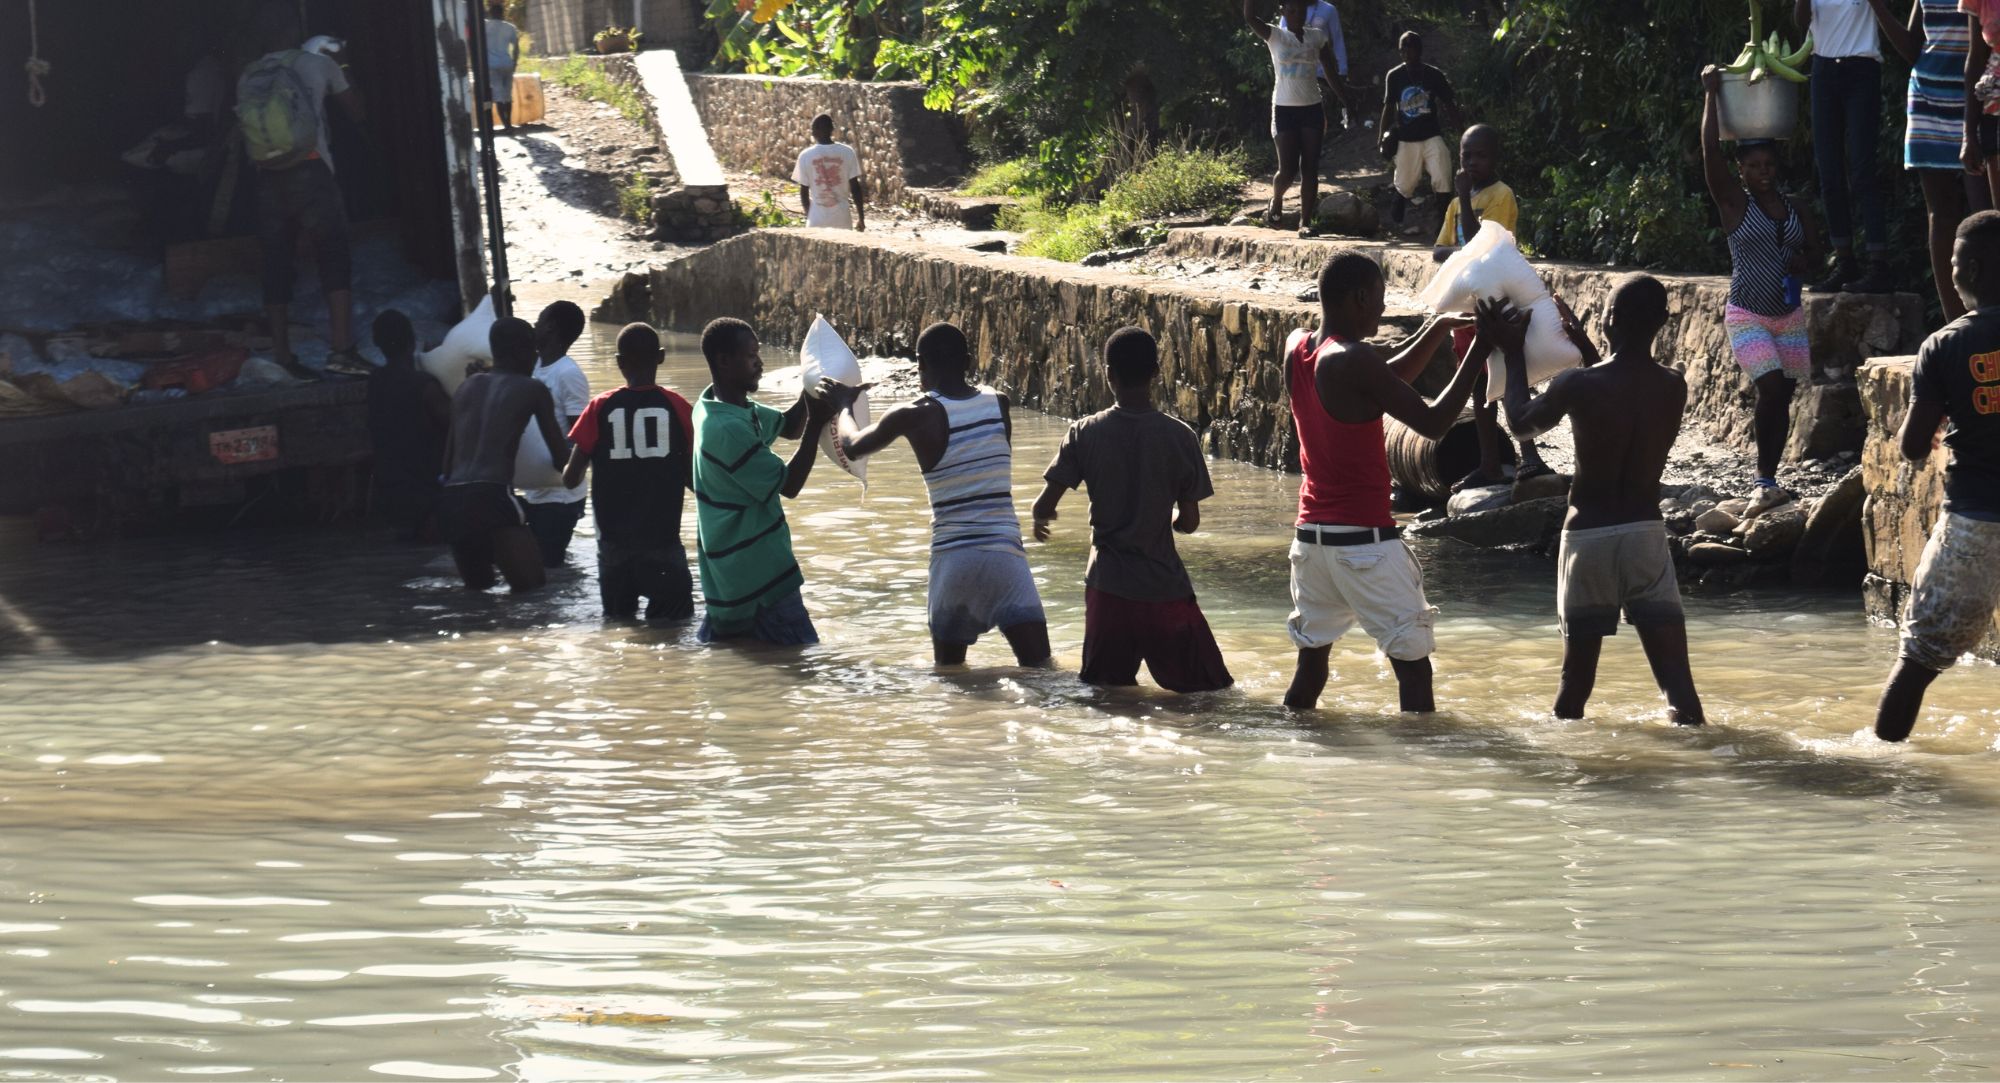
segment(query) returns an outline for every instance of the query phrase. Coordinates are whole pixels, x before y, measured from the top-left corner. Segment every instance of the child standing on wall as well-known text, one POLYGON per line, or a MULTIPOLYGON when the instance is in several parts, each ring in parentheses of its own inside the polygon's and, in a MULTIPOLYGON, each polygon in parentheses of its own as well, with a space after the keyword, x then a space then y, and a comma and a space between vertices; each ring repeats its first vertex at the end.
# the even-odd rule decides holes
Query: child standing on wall
POLYGON ((851 146, 833 141, 834 124, 830 115, 823 113, 814 118, 811 127, 813 144, 799 154, 792 179, 799 187, 808 227, 865 230, 866 190, 857 153, 851 146))
POLYGON ((1779 190, 1777 149, 1769 142, 1740 142, 1736 149, 1737 171, 1733 174, 1724 160, 1719 134, 1720 69, 1711 64, 1700 76, 1707 96, 1701 130, 1705 177, 1730 248, 1732 268, 1725 324, 1736 360, 1752 381, 1755 392, 1756 489, 1745 515, 1754 516, 1794 499, 1774 478, 1789 435, 1791 403, 1798 381, 1811 376, 1807 317, 1800 298, 1801 278, 1815 253, 1816 233, 1807 210, 1779 190))
POLYGON ((1453 192, 1452 157, 1443 135, 1437 110, 1447 110, 1454 127, 1463 127, 1463 118, 1448 78, 1437 68, 1423 62, 1423 39, 1414 32, 1405 32, 1399 40, 1399 50, 1405 62, 1390 70, 1385 79, 1385 99, 1380 125, 1382 154, 1394 162, 1393 184, 1396 194, 1390 220, 1401 229, 1420 180, 1427 175, 1433 191, 1440 196, 1453 192))

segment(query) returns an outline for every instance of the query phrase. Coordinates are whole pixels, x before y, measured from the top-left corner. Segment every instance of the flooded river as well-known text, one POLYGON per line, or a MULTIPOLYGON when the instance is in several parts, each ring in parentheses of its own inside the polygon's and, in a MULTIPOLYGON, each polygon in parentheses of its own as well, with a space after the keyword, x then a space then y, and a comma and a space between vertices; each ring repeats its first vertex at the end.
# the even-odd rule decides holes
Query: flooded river
MULTIPOLYGON (((927 520, 920 478, 905 449, 875 461, 868 495, 823 461, 791 515, 824 645, 800 653, 695 647, 691 631, 602 628, 586 536, 548 592, 530 600, 461 595, 444 556, 353 531, 186 537, 72 549, 0 542, 0 1080, 74 1079, 1293 1078, 1989 1079, 2000 1075, 2000 833, 2000 669, 1969 666, 1940 680, 1912 747, 1885 749, 1864 734, 1895 635, 1866 625, 1853 592, 1689 600, 1694 665, 1715 726, 1693 733, 1666 726, 1633 635, 1610 644, 1589 722, 1550 719, 1558 654, 1550 564, 1439 545, 1419 549, 1441 609, 1437 717, 1393 716, 1394 680, 1358 636, 1338 647, 1328 711, 1303 721, 1277 707, 1290 671, 1284 555, 1296 480, 1221 462, 1201 535, 1180 542, 1240 687, 1205 697, 1093 692, 1076 681, 1087 526, 1081 494, 1070 499, 1053 544, 1031 547, 1065 674, 1015 670, 998 638, 974 648, 970 672, 934 673, 924 626, 927 520)), ((1026 510, 1062 423, 1017 412, 1017 501, 1026 510)), ((703 370, 681 339, 668 376, 692 397, 703 370)), ((586 365, 600 390, 617 376, 596 358, 586 365)))

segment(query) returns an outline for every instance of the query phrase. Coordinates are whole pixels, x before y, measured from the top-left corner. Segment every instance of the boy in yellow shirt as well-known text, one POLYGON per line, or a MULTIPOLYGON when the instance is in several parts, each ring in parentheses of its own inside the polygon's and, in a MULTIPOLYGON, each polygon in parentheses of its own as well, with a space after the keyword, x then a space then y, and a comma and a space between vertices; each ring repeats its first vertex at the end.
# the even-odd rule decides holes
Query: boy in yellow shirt
MULTIPOLYGON (((1455 197, 1447 207, 1432 256, 1441 263, 1476 235, 1483 221, 1491 220, 1513 232, 1518 230, 1519 207, 1511 188, 1495 176, 1502 143, 1496 129, 1482 123, 1466 129, 1461 139, 1455 197)), ((1487 380, 1482 370, 1473 391, 1474 417, 1480 448, 1480 465, 1452 486, 1453 491, 1504 483, 1496 403, 1487 402, 1487 380)), ((1516 482, 1553 472, 1541 459, 1532 439, 1520 441, 1516 482)), ((1472 342, 1472 329, 1467 327, 1454 335, 1454 348, 1461 360, 1472 342)))

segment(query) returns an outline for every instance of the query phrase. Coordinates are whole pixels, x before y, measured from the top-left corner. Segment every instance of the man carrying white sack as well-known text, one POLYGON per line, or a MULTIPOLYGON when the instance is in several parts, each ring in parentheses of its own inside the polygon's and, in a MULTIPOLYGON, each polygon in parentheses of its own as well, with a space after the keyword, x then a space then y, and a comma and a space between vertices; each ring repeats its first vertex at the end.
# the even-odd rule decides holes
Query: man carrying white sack
MULTIPOLYGON (((1494 217, 1484 217, 1470 242, 1447 258, 1429 285, 1419 294, 1418 303, 1436 312, 1470 313, 1480 300, 1500 300, 1537 315, 1537 322, 1530 323, 1524 348, 1527 378, 1531 385, 1545 381, 1559 372, 1583 364, 1583 355, 1561 330, 1562 320, 1558 305, 1535 270, 1519 252, 1512 232, 1494 217)), ((1503 484, 1498 461, 1500 434, 1489 415, 1507 387, 1510 379, 1496 354, 1475 387, 1475 421, 1480 423, 1481 458, 1479 467, 1452 486, 1452 491, 1503 484)), ((1515 484, 1554 472, 1540 460, 1531 439, 1518 439, 1521 455, 1515 484)), ((1457 347, 1461 358, 1470 339, 1457 347)), ((1466 135, 1469 147, 1478 128, 1466 135)))
POLYGON ((1467 323, 1463 317, 1438 317, 1387 359, 1364 341, 1379 332, 1386 286, 1379 265, 1359 252, 1342 252, 1329 259, 1319 275, 1321 318, 1316 332, 1297 331, 1285 345, 1285 379, 1298 438, 1302 478, 1295 538, 1290 549, 1292 609, 1287 629, 1298 650, 1296 674, 1284 700, 1295 711, 1315 708, 1329 676, 1331 646, 1359 623, 1390 661, 1398 683, 1400 708, 1409 713, 1435 710, 1431 661, 1435 612, 1423 594, 1421 573, 1392 516, 1383 423, 1386 414, 1431 439, 1441 438, 1458 418, 1490 350, 1482 340, 1469 351, 1446 390, 1428 404, 1411 386, 1452 330, 1467 323))
POLYGON ((861 459, 906 438, 917 455, 933 511, 928 608, 934 657, 939 666, 964 664, 970 644, 997 626, 1023 666, 1047 665, 1051 655, 1044 612, 1027 558, 1012 494, 1010 403, 1006 396, 966 381, 971 356, 965 334, 953 324, 940 322, 924 330, 917 341, 917 360, 922 398, 888 411, 874 424, 861 427, 848 409, 863 388, 841 385, 834 391, 838 445, 846 458, 861 459))
POLYGON ((792 179, 799 186, 807 227, 865 230, 866 190, 857 153, 853 148, 833 140, 834 124, 831 115, 823 113, 815 117, 811 126, 813 144, 799 154, 792 179))

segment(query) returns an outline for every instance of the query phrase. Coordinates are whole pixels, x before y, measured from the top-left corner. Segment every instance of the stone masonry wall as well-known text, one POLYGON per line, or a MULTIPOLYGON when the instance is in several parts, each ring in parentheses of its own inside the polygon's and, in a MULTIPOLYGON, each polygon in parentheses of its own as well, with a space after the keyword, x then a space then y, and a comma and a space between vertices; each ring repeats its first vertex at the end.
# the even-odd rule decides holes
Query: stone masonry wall
POLYGON ((902 238, 794 228, 754 231, 651 271, 651 318, 662 326, 692 331, 718 315, 745 318, 773 345, 798 341, 816 313, 826 314, 857 351, 909 355, 923 326, 948 319, 965 329, 975 348, 975 377, 1005 390, 1025 404, 1076 417, 1111 405, 1100 358, 1103 340, 1117 328, 1137 323, 1163 342, 1163 405, 1203 433, 1210 450, 1225 457, 1296 471, 1296 452, 1278 352, 1291 329, 1311 325, 1315 306, 1251 293, 1169 283, 1120 271, 1083 268, 1036 259, 937 247, 902 238))
MULTIPOLYGON (((1787 459, 1822 458, 1840 451, 1861 451, 1865 424, 1855 372, 1870 357, 1913 353, 1924 335, 1921 299, 1909 294, 1880 295, 1844 294, 1807 298, 1815 370, 1812 381, 1798 388, 1787 459)), ((1659 358, 1684 367, 1690 391, 1686 423, 1707 439, 1746 451, 1754 451, 1753 389, 1734 361, 1722 320, 1729 290, 1726 276, 1658 274, 1669 294, 1669 320, 1655 345, 1659 358)), ((1333 247, 1364 251, 1383 265, 1390 289, 1415 294, 1429 282, 1437 269, 1427 249, 1345 239, 1330 244, 1278 238, 1268 231, 1241 228, 1173 231, 1165 248, 1172 255, 1278 266, 1294 274, 1315 275, 1333 247)), ((1581 264, 1537 262, 1544 279, 1593 327, 1620 272, 1581 264)))
POLYGON ((963 131, 951 116, 924 108, 920 83, 879 83, 740 75, 688 75, 686 79, 717 157, 732 168, 790 180, 798 153, 810 143, 810 120, 822 111, 834 116, 836 139, 854 146, 861 160, 871 205, 899 203, 906 188, 949 185, 969 170, 963 131))
MULTIPOLYGON (((1868 436, 1862 458, 1863 479, 1868 493, 1862 516, 1869 570, 1864 582, 1864 596, 1870 617, 1898 621, 1931 528, 1940 514, 1947 450, 1939 449, 1921 463, 1912 463, 1902 457, 1898 437, 1909 400, 1914 357, 1881 358, 1865 366, 1860 373, 1861 398, 1868 416, 1868 436)), ((1996 615, 1993 629, 1977 653, 2000 661, 2000 615, 1996 615)))

